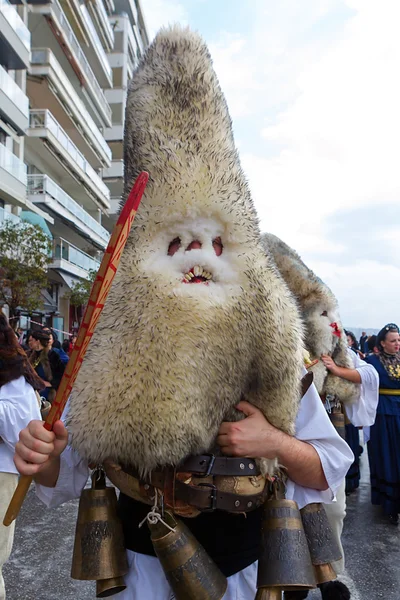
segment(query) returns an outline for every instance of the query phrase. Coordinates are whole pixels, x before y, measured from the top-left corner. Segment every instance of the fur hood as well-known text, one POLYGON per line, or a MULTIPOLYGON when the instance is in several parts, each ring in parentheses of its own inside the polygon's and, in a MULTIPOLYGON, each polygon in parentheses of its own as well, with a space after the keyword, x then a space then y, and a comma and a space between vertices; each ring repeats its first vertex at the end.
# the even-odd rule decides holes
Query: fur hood
POLYGON ((147 170, 151 176, 119 265, 117 273, 73 390, 68 423, 74 447, 85 457, 97 463, 107 457, 132 465, 143 472, 167 464, 176 465, 189 455, 212 449, 221 421, 241 418, 234 405, 243 398, 261 408, 274 425, 293 434, 299 398, 299 386, 303 352, 301 320, 294 299, 261 246, 257 217, 234 143, 230 118, 207 48, 198 35, 174 26, 159 33, 141 61, 130 86, 126 110, 125 148, 125 200, 139 171, 147 170))
MULTIPOLYGON (((328 286, 307 267, 295 251, 274 235, 266 233, 262 235, 262 242, 265 250, 272 258, 289 288, 296 298, 302 314, 305 328, 305 341, 306 347, 312 359, 319 359, 322 354, 329 354, 340 367, 355 368, 348 353, 348 346, 346 336, 340 318, 337 300, 328 286)), ((345 403, 352 403, 358 396, 359 385, 347 381, 329 373, 321 361, 311 369, 314 373, 314 382, 320 394, 332 394, 345 403)))

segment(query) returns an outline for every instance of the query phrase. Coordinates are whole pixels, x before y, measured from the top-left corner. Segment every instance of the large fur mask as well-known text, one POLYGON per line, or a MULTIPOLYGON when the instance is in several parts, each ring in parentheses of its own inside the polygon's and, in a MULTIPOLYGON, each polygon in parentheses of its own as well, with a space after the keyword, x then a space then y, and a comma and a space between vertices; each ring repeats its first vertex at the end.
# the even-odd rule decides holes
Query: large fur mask
POLYGON ((131 81, 126 110, 125 150, 125 199, 139 171, 148 170, 150 178, 110 292, 72 393, 68 422, 73 445, 83 457, 96 462, 108 457, 146 472, 163 465, 176 465, 187 456, 211 450, 222 421, 241 418, 235 406, 242 398, 259 407, 273 424, 292 435, 298 406, 303 351, 301 321, 295 301, 261 246, 256 214, 234 144, 230 118, 206 47, 197 34, 176 27, 160 31, 142 60, 131 81))
POLYGON ((320 394, 331 394, 344 403, 351 403, 356 400, 359 394, 359 385, 329 373, 320 359, 322 354, 330 355, 338 366, 350 368, 354 368, 348 349, 347 339, 340 318, 337 301, 330 289, 304 263, 296 252, 273 234, 262 234, 262 240, 263 246, 267 253, 274 261, 286 283, 298 301, 303 317, 305 329, 305 343, 311 359, 319 359, 318 363, 310 369, 314 372, 314 382, 320 394))

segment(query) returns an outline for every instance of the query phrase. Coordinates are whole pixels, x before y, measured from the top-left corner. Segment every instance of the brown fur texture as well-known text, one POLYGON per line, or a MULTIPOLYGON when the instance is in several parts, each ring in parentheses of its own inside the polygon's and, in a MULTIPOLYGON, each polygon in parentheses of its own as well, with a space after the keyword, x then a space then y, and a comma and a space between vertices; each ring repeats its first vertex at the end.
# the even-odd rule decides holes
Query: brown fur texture
MULTIPOLYGON (((149 172, 150 180, 137 215, 116 276, 72 393, 68 423, 74 447, 86 458, 98 462, 108 457, 146 472, 163 465, 176 465, 188 455, 211 450, 221 422, 241 418, 234 406, 243 398, 259 407, 273 424, 292 435, 298 407, 303 350, 301 320, 293 297, 260 244, 258 223, 250 193, 235 148, 229 114, 206 47, 198 35, 176 27, 160 31, 134 74, 127 103, 125 141, 125 198, 131 189, 135 178, 142 169, 149 172), (183 284, 184 275, 196 264, 212 273, 212 280, 204 284, 183 284), (212 242, 220 236, 223 246, 223 253, 217 257, 212 242), (179 239, 180 247, 174 256, 167 255, 172 240, 179 239), (195 239, 202 248, 187 250, 195 239)), ((272 469, 272 463, 266 463, 265 470, 272 469)))
MULTIPOLYGON (((327 285, 320 280, 304 263, 296 252, 273 234, 262 234, 262 241, 265 251, 271 256, 285 281, 297 300, 302 314, 305 328, 305 343, 311 358, 320 358, 322 354, 330 355, 338 366, 350 368, 354 367, 348 352, 348 344, 340 318, 337 300, 327 285), (334 335, 330 324, 336 322, 341 332, 340 338, 334 335)), ((343 379, 328 372, 321 359, 318 364, 311 368, 314 374, 314 382, 320 394, 331 394, 344 403, 354 402, 358 397, 358 385, 343 379)))

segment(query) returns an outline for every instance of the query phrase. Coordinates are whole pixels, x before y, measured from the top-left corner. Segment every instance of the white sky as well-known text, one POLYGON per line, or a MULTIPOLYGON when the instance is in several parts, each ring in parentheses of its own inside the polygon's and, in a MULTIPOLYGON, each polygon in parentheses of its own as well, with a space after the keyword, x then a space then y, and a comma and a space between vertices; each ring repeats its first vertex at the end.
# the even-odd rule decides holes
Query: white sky
POLYGON ((263 231, 272 231, 297 250, 306 262, 332 289, 339 301, 342 319, 346 326, 380 327, 390 321, 400 321, 398 298, 400 294, 400 254, 398 248, 400 228, 400 34, 400 0, 242 0, 141 0, 152 36, 163 25, 175 22, 187 23, 202 34, 210 48, 218 75, 229 106, 243 166, 248 177, 263 231))

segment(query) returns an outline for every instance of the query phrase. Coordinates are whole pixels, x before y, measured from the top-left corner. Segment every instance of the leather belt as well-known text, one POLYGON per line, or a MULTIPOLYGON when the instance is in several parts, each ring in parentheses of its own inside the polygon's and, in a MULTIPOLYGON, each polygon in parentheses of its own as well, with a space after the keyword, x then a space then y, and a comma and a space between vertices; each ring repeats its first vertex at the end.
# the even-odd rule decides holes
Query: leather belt
POLYGON ((265 485, 264 489, 256 494, 246 495, 240 495, 236 493, 226 492, 218 490, 217 486, 212 483, 196 483, 196 485, 190 485, 176 478, 172 470, 152 472, 149 481, 150 486, 143 486, 148 496, 153 498, 154 494, 153 486, 164 490, 168 487, 173 490, 174 497, 204 512, 210 512, 216 510, 221 510, 239 513, 252 511, 257 508, 263 503, 268 492, 269 486, 265 485))
POLYGON ((212 454, 203 454, 205 455, 190 456, 177 468, 177 472, 190 472, 196 475, 205 477, 221 475, 222 476, 252 476, 260 474, 258 468, 254 459, 219 456, 215 456, 212 454))
POLYGON ((239 513, 252 511, 262 505, 268 492, 268 486, 267 484, 261 493, 249 495, 241 495, 233 493, 219 491, 214 484, 206 483, 200 483, 195 486, 188 485, 178 480, 175 483, 177 496, 181 500, 197 508, 203 512, 218 510, 222 510, 230 512, 237 512, 239 513))

